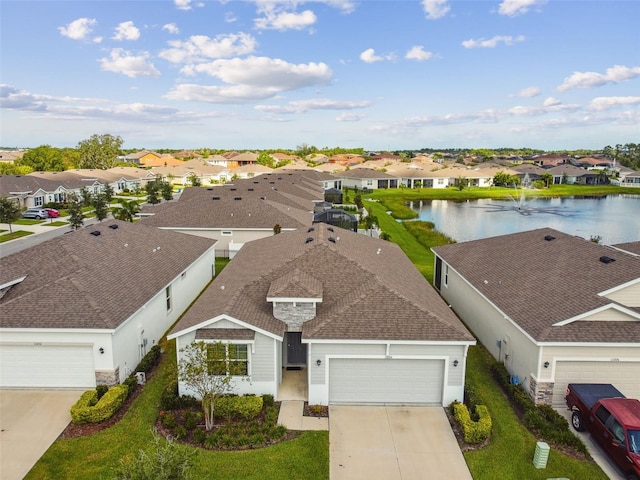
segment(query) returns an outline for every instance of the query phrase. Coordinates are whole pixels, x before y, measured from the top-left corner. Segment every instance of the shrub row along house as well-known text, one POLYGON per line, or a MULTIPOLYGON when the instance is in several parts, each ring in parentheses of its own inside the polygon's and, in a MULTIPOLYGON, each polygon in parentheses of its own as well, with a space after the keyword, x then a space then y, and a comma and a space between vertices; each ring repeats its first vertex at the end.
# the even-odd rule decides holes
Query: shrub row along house
POLYGON ((434 284, 446 301, 493 355, 505 364, 515 383, 521 383, 535 401, 556 406, 564 405, 564 397, 568 383, 612 383, 627 396, 640 398, 640 241, 609 247, 548 228, 433 248, 436 258, 434 284))

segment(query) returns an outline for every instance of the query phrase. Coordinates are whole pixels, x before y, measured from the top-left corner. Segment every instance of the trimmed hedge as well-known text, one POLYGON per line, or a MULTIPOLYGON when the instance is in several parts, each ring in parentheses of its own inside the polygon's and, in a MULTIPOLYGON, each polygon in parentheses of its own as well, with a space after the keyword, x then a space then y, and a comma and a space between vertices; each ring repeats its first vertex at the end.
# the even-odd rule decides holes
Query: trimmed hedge
POLYGON ((143 372, 147 373, 151 371, 154 367, 158 365, 160 358, 161 354, 161 350, 160 346, 156 344, 151 348, 136 367, 135 372, 143 372))
POLYGON ((215 402, 215 416, 226 418, 252 419, 259 415, 262 410, 263 404, 263 399, 261 396, 247 395, 245 396, 220 396, 215 402))
POLYGON ((73 424, 97 423, 111 417, 122 405, 127 398, 128 388, 126 385, 116 385, 112 387, 98 400, 98 392, 94 390, 87 391, 83 393, 78 401, 71 407, 70 412, 73 424))
POLYGON ((537 405, 531 398, 521 385, 510 384, 510 376, 504 364, 498 361, 494 361, 491 366, 491 370, 494 377, 507 394, 510 401, 522 415, 524 423, 534 434, 551 443, 568 446, 583 454, 587 454, 587 449, 583 442, 569 430, 569 425, 566 419, 549 405, 537 405))
POLYGON ((160 408, 163 410, 175 410, 183 408, 199 406, 200 402, 192 396, 179 396, 178 381, 173 381, 172 383, 168 383, 163 389, 160 400, 160 408))
POLYGON ((475 411, 479 419, 478 421, 472 420, 470 412, 465 404, 455 403, 453 409, 455 418, 461 426, 464 434, 464 439, 466 443, 475 444, 481 443, 490 437, 492 426, 492 419, 486 406, 482 405, 476 405, 475 411))

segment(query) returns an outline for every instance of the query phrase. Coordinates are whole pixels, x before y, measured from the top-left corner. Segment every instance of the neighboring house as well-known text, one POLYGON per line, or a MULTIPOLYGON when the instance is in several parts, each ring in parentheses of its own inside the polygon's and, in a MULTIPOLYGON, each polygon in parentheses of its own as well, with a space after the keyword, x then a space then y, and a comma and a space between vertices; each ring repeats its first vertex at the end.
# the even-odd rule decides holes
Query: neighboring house
POLYGON ((155 167, 150 170, 155 174, 160 176, 166 181, 174 185, 191 185, 193 176, 198 178, 203 186, 226 181, 229 175, 229 170, 225 167, 217 165, 214 166, 200 160, 191 160, 186 162, 182 162, 182 165, 177 166, 155 167))
MULTIPOLYGON (((324 224, 318 224, 307 229, 283 233, 248 243, 202 294, 167 337, 176 340, 179 360, 182 348, 195 341, 225 344, 228 352, 238 354, 228 360, 244 363, 244 376, 234 380, 235 393, 277 394, 288 368, 305 369, 308 382, 308 403, 313 404, 424 404, 447 405, 454 400, 462 401, 468 347, 476 341, 397 245, 324 224)), ((194 394, 180 384, 180 394, 194 394)))
POLYGON ((598 174, 570 164, 564 164, 548 169, 548 172, 553 175, 553 184, 597 184, 598 174))
POLYGON ((145 167, 151 168, 156 167, 164 167, 179 166, 183 164, 184 162, 172 156, 161 156, 161 157, 149 159, 149 160, 145 162, 145 167))
POLYGON ((322 223, 339 227, 356 232, 358 231, 358 217, 341 209, 327 208, 314 214, 313 220, 313 224, 322 223))
POLYGON ((126 190, 130 191, 134 191, 145 186, 147 182, 155 179, 155 175, 148 170, 132 167, 115 167, 106 170, 96 169, 75 169, 67 171, 74 173, 80 177, 86 179, 93 179, 98 181, 105 185, 108 184, 113 188, 114 193, 118 194, 126 190))
MULTIPOLYGON (((629 397, 640 397, 640 277, 640 256, 547 228, 433 248, 436 258, 434 284, 446 301, 496 359, 501 360, 537 403, 562 405, 567 384, 571 382, 612 383, 629 397)), ((637 252, 640 242, 635 242, 637 252)), ((631 250, 631 245, 621 246, 631 250)))
POLYGON ((115 384, 123 381, 131 373, 148 350, 159 341, 213 277, 215 261, 215 241, 161 230, 143 225, 112 220, 78 230, 0 259, 0 386, 10 388, 92 388, 99 384, 115 384))
POLYGON ((188 188, 183 191, 178 201, 143 207, 144 223, 161 228, 219 240, 217 248, 220 256, 232 258, 235 254, 246 242, 273 235, 275 226, 279 225, 282 231, 293 230, 311 225, 313 217, 314 201, 323 201, 323 191, 319 182, 311 182, 301 174, 264 174, 252 179, 238 180, 231 184, 207 188, 188 188))
POLYGON ((626 187, 640 187, 640 172, 636 171, 631 171, 625 170, 623 175, 621 171, 621 180, 620 185, 626 187))
POLYGON ((155 152, 150 151, 146 150, 142 150, 137 152, 129 154, 121 158, 126 162, 135 163, 142 166, 146 166, 151 161, 159 159, 161 155, 155 152))
POLYGON ((350 170, 345 171, 335 174, 335 176, 341 179, 343 188, 353 188, 366 191, 375 190, 379 188, 397 188, 398 184, 397 179, 387 173, 368 168, 355 168, 350 170))

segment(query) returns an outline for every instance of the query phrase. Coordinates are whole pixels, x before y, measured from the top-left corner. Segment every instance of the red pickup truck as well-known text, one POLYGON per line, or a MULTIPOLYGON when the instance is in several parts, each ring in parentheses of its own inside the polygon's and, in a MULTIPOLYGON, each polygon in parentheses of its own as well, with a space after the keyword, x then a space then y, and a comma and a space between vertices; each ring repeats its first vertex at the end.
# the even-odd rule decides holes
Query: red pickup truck
POLYGON ((571 423, 577 431, 587 430, 603 449, 609 457, 620 469, 627 480, 640 480, 640 401, 636 399, 628 399, 612 385, 606 384, 569 384, 565 398, 568 408, 573 411, 571 423))

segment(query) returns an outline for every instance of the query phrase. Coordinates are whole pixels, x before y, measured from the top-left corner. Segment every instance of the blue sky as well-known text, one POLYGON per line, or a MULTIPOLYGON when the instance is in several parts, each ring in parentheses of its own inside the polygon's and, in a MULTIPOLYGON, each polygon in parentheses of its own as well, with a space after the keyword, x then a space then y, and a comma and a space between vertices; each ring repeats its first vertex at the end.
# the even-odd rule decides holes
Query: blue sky
POLYGON ((460 148, 532 147, 548 150, 594 148, 640 141, 640 1, 505 0, 501 1, 412 0, 398 1, 355 0, 295 1, 186 0, 164 1, 5 1, 0 2, 0 145, 5 147, 72 146, 94 134, 121 135, 125 148, 295 149, 299 145, 390 150, 451 147, 460 148))

